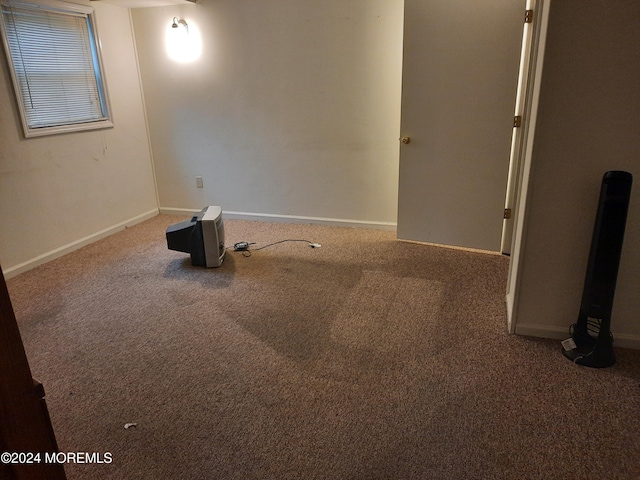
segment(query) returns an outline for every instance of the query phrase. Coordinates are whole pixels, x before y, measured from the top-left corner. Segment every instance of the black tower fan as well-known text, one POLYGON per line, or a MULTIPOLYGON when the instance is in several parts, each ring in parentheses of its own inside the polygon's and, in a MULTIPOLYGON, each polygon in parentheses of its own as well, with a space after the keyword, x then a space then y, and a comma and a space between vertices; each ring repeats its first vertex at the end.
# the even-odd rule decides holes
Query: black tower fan
POLYGON ((611 314, 624 235, 632 182, 632 174, 622 171, 609 171, 604 174, 603 178, 590 250, 580 310, 577 322, 571 328, 571 338, 563 342, 563 355, 578 364, 596 368, 610 367, 616 360, 613 348, 613 339, 610 329, 611 314))

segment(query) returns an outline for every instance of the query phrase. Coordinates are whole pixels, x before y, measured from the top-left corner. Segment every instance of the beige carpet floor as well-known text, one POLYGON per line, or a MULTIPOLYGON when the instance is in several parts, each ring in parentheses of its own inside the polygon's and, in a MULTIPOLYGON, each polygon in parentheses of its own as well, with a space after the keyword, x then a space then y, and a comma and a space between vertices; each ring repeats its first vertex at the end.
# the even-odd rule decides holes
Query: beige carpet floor
POLYGON ((245 256, 230 250, 220 269, 191 267, 188 255, 166 249, 165 228, 182 218, 162 215, 11 279, 8 286, 34 376, 43 383, 61 451, 110 453, 114 460, 106 465, 66 464, 68 479, 598 479, 640 479, 640 352, 616 348, 618 362, 611 368, 599 370, 576 366, 562 356, 559 342, 507 335, 504 298, 508 257, 396 241, 394 232, 333 227, 226 220, 227 246, 239 241, 257 242, 254 248, 285 239, 302 239, 323 244, 315 250, 303 242, 283 242, 245 256))

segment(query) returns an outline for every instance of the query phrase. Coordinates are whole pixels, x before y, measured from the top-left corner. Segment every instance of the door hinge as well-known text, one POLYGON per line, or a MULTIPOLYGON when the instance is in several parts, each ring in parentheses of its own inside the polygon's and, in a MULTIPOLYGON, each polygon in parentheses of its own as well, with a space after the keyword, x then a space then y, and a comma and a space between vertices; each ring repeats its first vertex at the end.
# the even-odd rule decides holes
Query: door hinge
POLYGON ((510 208, 505 208, 504 211, 504 217, 502 218, 509 220, 507 219, 511 219, 512 213, 512 209, 510 208))
POLYGON ((513 127, 517 127, 515 128, 521 127, 522 123, 522 117, 520 116, 515 116, 514 119, 513 127))
POLYGON ((532 23, 533 21, 533 10, 526 10, 525 13, 525 19, 524 23, 532 23))

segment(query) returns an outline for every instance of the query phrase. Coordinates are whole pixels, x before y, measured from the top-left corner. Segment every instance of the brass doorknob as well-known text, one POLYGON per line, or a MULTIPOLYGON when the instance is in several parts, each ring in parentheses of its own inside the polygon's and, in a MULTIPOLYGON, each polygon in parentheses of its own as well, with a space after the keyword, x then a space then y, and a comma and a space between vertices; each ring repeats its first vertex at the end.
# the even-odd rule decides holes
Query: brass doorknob
POLYGON ((406 136, 401 138, 401 142, 404 144, 409 144, 410 142, 410 137, 406 136))

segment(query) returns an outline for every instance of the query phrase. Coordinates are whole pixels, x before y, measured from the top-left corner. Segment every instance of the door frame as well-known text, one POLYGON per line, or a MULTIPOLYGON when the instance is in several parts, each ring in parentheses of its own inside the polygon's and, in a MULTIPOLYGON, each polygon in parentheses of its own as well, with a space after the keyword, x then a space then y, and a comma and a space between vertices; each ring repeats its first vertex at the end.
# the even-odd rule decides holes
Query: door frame
POLYGON ((527 221, 527 203, 531 169, 531 163, 534 140, 546 42, 550 5, 552 0, 535 0, 533 27, 527 86, 524 93, 526 107, 523 113, 523 120, 522 145, 514 167, 518 171, 514 178, 514 196, 515 202, 512 210, 513 230, 511 241, 511 258, 508 275, 506 296, 507 312, 507 327, 509 333, 515 333, 518 312, 513 310, 519 295, 520 283, 519 270, 521 266, 523 257, 521 253, 525 247, 527 221))

